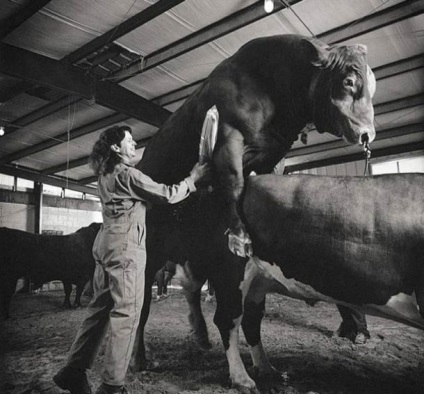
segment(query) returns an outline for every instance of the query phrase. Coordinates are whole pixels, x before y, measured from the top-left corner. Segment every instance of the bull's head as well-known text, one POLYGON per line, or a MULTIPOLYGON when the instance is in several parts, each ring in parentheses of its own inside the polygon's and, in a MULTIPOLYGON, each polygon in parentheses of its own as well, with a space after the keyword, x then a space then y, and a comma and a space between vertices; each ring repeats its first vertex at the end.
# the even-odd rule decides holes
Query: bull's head
POLYGON ((376 84, 375 78, 366 60, 367 48, 361 45, 325 47, 314 41, 304 40, 312 54, 312 64, 317 68, 310 89, 310 97, 313 104, 313 120, 318 131, 322 133, 328 132, 339 137, 343 137, 346 141, 352 144, 361 144, 367 141, 371 142, 375 138, 374 117, 374 111, 372 103, 372 98, 375 92, 376 84))

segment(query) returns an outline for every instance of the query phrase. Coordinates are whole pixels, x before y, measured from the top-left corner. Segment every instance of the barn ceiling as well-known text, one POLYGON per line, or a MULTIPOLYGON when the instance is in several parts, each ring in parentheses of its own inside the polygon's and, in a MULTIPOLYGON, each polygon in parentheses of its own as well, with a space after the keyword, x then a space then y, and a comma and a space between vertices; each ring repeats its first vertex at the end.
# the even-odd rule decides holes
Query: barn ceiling
MULTIPOLYGON (((368 60, 377 77, 377 90, 374 100, 377 137, 372 145, 373 157, 424 150, 424 0, 274 0, 274 11, 268 15, 264 10, 264 1, 246 0, 68 0, 1 0, 0 6, 0 126, 4 127, 5 135, 0 138, 0 172, 62 187, 94 193, 93 183, 95 179, 86 162, 93 144, 104 129, 116 124, 126 124, 132 127, 140 150, 148 143, 150 138, 167 118, 220 62, 235 52, 241 45, 256 37, 288 33, 314 35, 326 43, 362 43, 368 46, 368 60)), ((288 168, 296 170, 362 159, 362 150, 328 134, 319 134, 313 130, 308 133, 308 145, 296 141, 286 161, 288 168)))

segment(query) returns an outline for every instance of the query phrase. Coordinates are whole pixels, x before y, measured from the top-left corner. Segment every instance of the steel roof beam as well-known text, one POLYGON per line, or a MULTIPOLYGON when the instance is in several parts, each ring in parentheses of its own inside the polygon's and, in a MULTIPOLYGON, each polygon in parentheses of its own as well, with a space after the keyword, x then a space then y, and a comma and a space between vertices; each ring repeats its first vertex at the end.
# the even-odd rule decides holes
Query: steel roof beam
POLYGON ((47 5, 51 0, 31 0, 26 7, 21 8, 13 15, 6 20, 1 23, 0 30, 0 40, 1 40, 35 14, 41 9, 47 5))
MULTIPOLYGON (((263 0, 259 1, 206 27, 144 57, 127 68, 114 74, 114 78, 120 82, 128 79, 135 75, 146 71, 193 50, 216 39, 257 21, 270 15, 264 11, 263 0)), ((273 14, 286 8, 286 6, 280 2, 275 2, 273 14)), ((302 0, 293 0, 288 1, 292 6, 302 0)))
POLYGON ((107 81, 97 81, 94 76, 88 75, 82 70, 72 65, 64 64, 59 61, 6 44, 0 42, 0 73, 26 80, 76 96, 91 100, 101 105, 149 124, 159 126, 166 120, 171 113, 167 110, 123 87, 107 81))
POLYGON ((331 44, 336 44, 384 27, 418 15, 424 12, 424 2, 421 0, 408 0, 369 15, 362 18, 357 21, 348 23, 344 25, 331 30, 322 34, 316 35, 319 39, 331 44))
MULTIPOLYGON (((160 65, 210 42, 220 37, 230 33, 252 23, 269 15, 263 10, 263 1, 259 1, 250 6, 200 30, 190 35, 146 56, 126 69, 118 72, 113 76, 120 82, 126 80, 138 74, 160 65)), ((333 44, 344 41, 365 33, 414 16, 424 12, 424 2, 421 0, 410 0, 375 13, 363 18, 355 23, 349 23, 316 36, 321 40, 333 44)), ((283 4, 279 2, 275 4, 274 13, 287 7, 283 4)), ((291 6, 300 1, 290 1, 291 6)))
POLYGON ((102 48, 109 43, 116 40, 155 18, 168 11, 186 0, 160 0, 132 17, 81 47, 63 58, 62 60, 69 63, 73 63, 81 59, 102 48))
POLYGON ((116 123, 130 119, 129 117, 120 113, 116 113, 107 117, 97 120, 79 127, 70 131, 68 137, 68 133, 63 133, 51 139, 46 140, 38 144, 33 145, 8 155, 0 159, 0 164, 10 163, 12 162, 50 148, 66 142, 68 139, 73 140, 77 138, 96 131, 102 128, 107 127, 116 123))

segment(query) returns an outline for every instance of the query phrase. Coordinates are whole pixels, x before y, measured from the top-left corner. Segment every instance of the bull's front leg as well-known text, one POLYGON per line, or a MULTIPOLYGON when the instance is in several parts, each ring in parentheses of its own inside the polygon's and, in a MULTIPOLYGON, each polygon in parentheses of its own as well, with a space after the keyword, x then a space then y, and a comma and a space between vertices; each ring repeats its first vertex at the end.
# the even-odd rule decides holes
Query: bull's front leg
POLYGON ((244 189, 243 166, 243 161, 244 139, 240 131, 226 124, 220 124, 221 131, 220 136, 222 137, 217 146, 214 156, 214 164, 219 178, 219 182, 228 203, 229 215, 228 244, 230 251, 238 256, 245 257, 250 257, 253 253, 251 240, 249 235, 241 218, 240 212, 241 198, 244 189))

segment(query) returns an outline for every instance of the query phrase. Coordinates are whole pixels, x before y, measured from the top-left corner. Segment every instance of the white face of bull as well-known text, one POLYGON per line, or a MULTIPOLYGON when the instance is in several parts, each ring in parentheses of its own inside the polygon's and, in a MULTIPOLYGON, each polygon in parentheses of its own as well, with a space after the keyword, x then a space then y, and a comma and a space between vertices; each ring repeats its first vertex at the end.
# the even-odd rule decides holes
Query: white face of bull
POLYGON ((376 80, 366 61, 366 47, 362 45, 342 46, 328 50, 311 42, 316 51, 316 57, 312 63, 318 68, 311 87, 311 96, 313 104, 313 112, 314 122, 319 132, 328 132, 344 139, 351 144, 361 144, 366 141, 371 142, 375 139, 374 116, 374 111, 372 103, 372 98, 376 89, 376 80))

